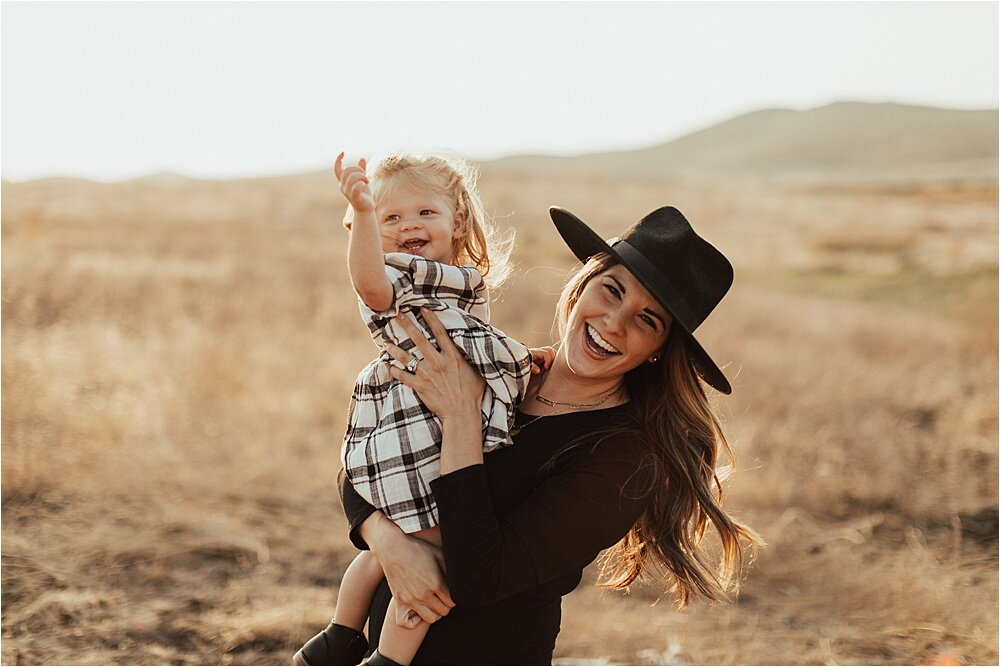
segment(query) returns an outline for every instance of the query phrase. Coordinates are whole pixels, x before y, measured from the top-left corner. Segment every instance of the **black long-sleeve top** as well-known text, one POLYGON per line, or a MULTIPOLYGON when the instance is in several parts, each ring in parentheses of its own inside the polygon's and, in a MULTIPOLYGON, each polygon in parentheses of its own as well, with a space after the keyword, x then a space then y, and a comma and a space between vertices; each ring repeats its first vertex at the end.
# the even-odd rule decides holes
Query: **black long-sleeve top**
MULTIPOLYGON (((561 597, 579 585, 583 569, 604 549, 619 541, 644 511, 655 473, 647 451, 635 439, 616 436, 594 445, 596 431, 628 417, 629 405, 539 418, 519 413, 517 423, 525 426, 511 446, 484 455, 484 465, 471 466, 442 476, 431 485, 438 506, 448 585, 457 607, 432 626, 412 664, 550 664, 561 619, 561 597), (552 458, 581 435, 588 443, 552 458)), ((374 510, 343 480, 341 490, 346 515, 351 525, 351 540, 361 549, 367 548, 356 529, 374 510)), ((371 644, 375 647, 390 596, 385 584, 373 602, 369 631, 371 644)))

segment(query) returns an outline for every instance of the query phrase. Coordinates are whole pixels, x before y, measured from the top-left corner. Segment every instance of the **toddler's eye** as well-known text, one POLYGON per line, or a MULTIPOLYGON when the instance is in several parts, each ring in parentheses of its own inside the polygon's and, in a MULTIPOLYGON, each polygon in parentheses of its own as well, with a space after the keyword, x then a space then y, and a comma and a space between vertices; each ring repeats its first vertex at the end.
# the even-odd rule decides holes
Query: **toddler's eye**
POLYGON ((420 211, 420 215, 431 215, 435 212, 434 211, 430 209, 424 209, 420 211))
POLYGON ((399 220, 399 216, 395 214, 392 214, 385 217, 384 222, 395 222, 399 220))

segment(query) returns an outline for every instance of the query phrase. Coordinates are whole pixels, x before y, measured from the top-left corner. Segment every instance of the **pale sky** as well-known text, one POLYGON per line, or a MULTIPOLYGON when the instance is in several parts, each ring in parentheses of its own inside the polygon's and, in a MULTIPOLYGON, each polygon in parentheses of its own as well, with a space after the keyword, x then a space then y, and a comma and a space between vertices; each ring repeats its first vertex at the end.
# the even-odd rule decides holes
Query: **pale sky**
POLYGON ((685 3, 458 3, 269 3, 71 3, 3 2, 0 6, 0 124, 0 165, 4 179, 73 176, 113 181, 166 171, 207 178, 280 175, 327 168, 341 148, 353 156, 387 151, 449 149, 478 160, 528 152, 567 155, 650 146, 756 109, 779 107, 805 109, 837 101, 894 102, 958 108, 997 108, 1000 19, 997 2, 685 3))

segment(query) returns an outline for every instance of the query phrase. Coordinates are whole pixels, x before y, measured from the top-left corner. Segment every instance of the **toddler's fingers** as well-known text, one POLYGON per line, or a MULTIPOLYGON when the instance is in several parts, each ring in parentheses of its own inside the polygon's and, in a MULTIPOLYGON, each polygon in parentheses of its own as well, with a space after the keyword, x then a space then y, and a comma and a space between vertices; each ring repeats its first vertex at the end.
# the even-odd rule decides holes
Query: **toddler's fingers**
POLYGON ((366 187, 368 184, 368 180, 364 173, 359 170, 354 166, 345 171, 341 181, 341 189, 345 196, 349 195, 359 183, 366 187))
POLYGON ((345 156, 345 152, 341 152, 338 156, 335 162, 335 174, 337 179, 340 180, 342 176, 343 170, 342 163, 345 156))
POLYGON ((363 182, 356 182, 352 187, 350 193, 352 201, 357 198, 361 196, 364 192, 367 186, 367 184, 363 182))

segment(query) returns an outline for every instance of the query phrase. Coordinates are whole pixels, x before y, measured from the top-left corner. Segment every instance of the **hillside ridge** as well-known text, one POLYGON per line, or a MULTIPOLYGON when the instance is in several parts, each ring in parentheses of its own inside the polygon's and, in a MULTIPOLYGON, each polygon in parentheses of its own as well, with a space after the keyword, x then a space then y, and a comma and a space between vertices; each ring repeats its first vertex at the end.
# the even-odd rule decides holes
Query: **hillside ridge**
POLYGON ((964 110, 888 103, 837 102, 806 110, 775 108, 752 111, 661 144, 637 150, 587 154, 567 157, 522 155, 499 159, 485 164, 498 168, 538 171, 568 170, 576 173, 609 170, 632 175, 658 177, 752 177, 831 180, 908 179, 953 179, 996 180, 998 171, 998 109, 964 110))

